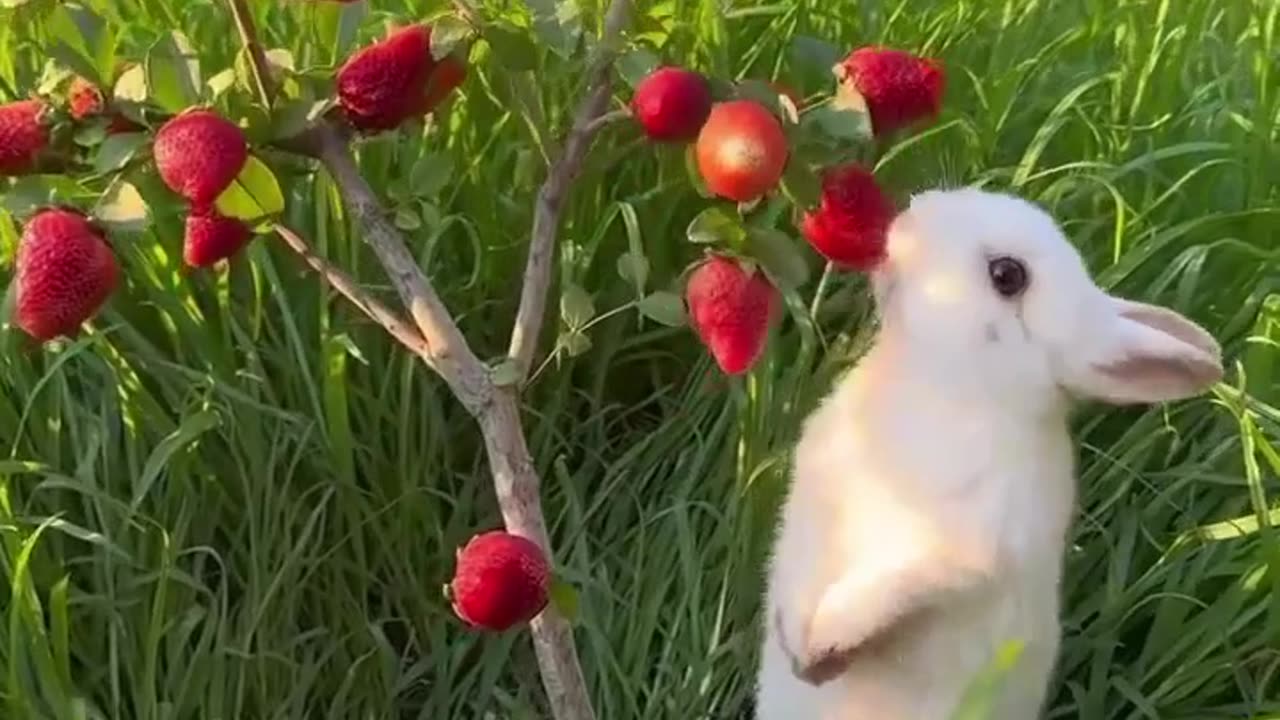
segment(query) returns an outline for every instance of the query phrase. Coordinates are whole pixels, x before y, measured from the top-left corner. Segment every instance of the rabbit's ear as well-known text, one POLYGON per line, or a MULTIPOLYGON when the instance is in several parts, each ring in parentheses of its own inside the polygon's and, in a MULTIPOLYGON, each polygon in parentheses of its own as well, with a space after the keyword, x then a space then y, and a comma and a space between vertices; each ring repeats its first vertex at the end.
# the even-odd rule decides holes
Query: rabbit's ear
POLYGON ((1073 390, 1098 400, 1118 405, 1161 402, 1186 398, 1199 394, 1221 379, 1223 372, 1220 347, 1204 329, 1174 311, 1157 306, 1108 297, 1108 309, 1098 326, 1089 330, 1092 337, 1076 346, 1080 355, 1068 375, 1067 384, 1073 390))

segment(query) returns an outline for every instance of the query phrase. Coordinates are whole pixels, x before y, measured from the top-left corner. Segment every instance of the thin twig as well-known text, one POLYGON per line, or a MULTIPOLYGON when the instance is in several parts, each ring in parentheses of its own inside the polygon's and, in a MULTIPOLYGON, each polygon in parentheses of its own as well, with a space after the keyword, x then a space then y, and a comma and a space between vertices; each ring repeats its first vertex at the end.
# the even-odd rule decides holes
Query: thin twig
POLYGON ((473 353, 443 302, 407 247, 403 237, 391 223, 377 196, 360 173, 345 136, 335 127, 323 123, 312 131, 317 155, 335 181, 353 218, 363 230, 363 237, 377 255, 427 345, 425 360, 446 381, 462 403, 473 413, 479 413, 492 392, 488 369, 473 353))
POLYGON ((426 355, 428 346, 416 329, 405 321, 393 310, 367 292, 349 275, 314 253, 306 241, 291 229, 276 223, 273 228, 289 247, 341 294, 359 309, 385 329, 387 333, 416 355, 426 355))
POLYGON ((556 237, 567 194, 599 126, 594 123, 605 111, 611 91, 613 64, 617 56, 620 36, 627 21, 631 4, 630 0, 612 0, 605 18, 605 26, 587 73, 587 94, 578 107, 561 154, 553 164, 537 195, 532 226, 530 247, 524 274, 520 301, 508 351, 521 382, 527 375, 535 353, 545 311, 556 237))
POLYGON ((251 68, 259 98, 266 108, 271 108, 275 93, 274 82, 265 52, 258 38, 251 11, 246 0, 228 0, 243 46, 248 51, 251 63, 251 68))
POLYGON ((627 109, 619 109, 602 114, 597 117, 587 126, 586 131, 593 135, 597 133, 605 127, 609 125, 626 119, 631 116, 631 112, 627 109))

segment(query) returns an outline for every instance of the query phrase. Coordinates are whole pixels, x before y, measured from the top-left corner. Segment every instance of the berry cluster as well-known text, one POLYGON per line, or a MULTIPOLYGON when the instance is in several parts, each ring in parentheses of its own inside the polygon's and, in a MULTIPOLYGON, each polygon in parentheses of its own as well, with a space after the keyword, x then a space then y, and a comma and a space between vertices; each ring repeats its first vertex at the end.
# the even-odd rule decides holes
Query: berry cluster
MULTIPOLYGON (((699 73, 669 65, 655 70, 636 86, 630 112, 650 139, 663 143, 692 141, 697 171, 710 194, 748 206, 776 191, 795 159, 784 121, 775 110, 754 99, 737 97, 715 102, 710 81, 699 73)), ((779 293, 768 272, 738 247, 710 250, 688 276, 684 295, 693 328, 723 372, 732 376, 749 370, 763 353, 770 324, 780 305, 779 293)), ((815 206, 801 212, 797 225, 815 252, 841 269, 869 271, 884 258, 888 229, 896 211, 893 203, 863 164, 848 161, 821 170, 821 190, 815 206)), ((867 113, 876 139, 938 116, 945 84, 943 71, 934 61, 894 49, 867 47, 854 50, 835 68, 841 101, 867 113)), ((798 116, 800 101, 790 89, 775 83, 771 87, 791 105, 790 112, 798 116)))

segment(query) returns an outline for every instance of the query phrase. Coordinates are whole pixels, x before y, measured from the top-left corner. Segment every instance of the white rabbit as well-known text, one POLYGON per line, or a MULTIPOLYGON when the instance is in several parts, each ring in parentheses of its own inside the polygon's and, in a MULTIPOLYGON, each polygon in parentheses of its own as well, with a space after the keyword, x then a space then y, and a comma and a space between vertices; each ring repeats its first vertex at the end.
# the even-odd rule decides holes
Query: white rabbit
POLYGON ((1121 404, 1158 402, 1196 395, 1222 378, 1220 349, 1206 331, 1171 310, 1115 298, 1094 285, 1079 255, 1046 212, 1016 197, 969 189, 920 193, 890 227, 886 261, 871 275, 881 326, 872 349, 804 424, 769 574, 757 708, 758 720, 946 720, 974 678, 1010 640, 1024 644, 1019 661, 1002 686, 993 720, 1030 720, 1040 713, 1059 643, 1059 585, 1068 527, 1075 503, 1074 454, 1067 423, 1070 396, 1121 404))

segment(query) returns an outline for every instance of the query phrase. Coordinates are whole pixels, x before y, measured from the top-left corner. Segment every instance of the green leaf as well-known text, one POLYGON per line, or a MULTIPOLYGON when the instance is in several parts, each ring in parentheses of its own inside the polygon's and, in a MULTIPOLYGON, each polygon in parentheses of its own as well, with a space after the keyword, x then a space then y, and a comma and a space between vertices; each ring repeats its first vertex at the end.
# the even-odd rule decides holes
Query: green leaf
POLYGON ((38 176, 20 177, 6 190, 0 203, 4 209, 18 216, 23 216, 40 207, 54 203, 55 189, 46 177, 38 176))
POLYGON ((795 289, 805 284, 809 278, 809 266, 797 241, 777 230, 764 228, 753 228, 748 231, 747 253, 756 259, 778 286, 787 289, 795 289))
POLYGON ((781 188, 785 196, 791 200, 800 210, 805 211, 815 207, 820 203, 822 188, 821 179, 819 175, 797 158, 793 158, 786 166, 781 183, 781 188))
POLYGON ((735 95, 740 98, 754 101, 762 105, 776 116, 782 116, 782 109, 779 98, 781 93, 768 83, 760 80, 749 79, 739 82, 735 89, 735 95))
POLYGON ((415 196, 424 197, 432 197, 436 195, 448 184, 454 169, 454 163, 451 155, 439 152, 431 152, 420 157, 415 164, 411 173, 410 186, 411 191, 415 196))
POLYGON ((219 213, 226 216, 238 218, 250 224, 278 214, 284 210, 284 198, 275 176, 270 169, 254 155, 250 155, 236 179, 217 199, 215 204, 219 213))
POLYGON ((124 71, 117 80, 113 89, 113 97, 119 101, 139 104, 148 102, 150 90, 145 67, 141 64, 137 64, 124 71))
POLYGON ((32 0, 0 0, 0 8, 18 8, 32 2, 32 0))
POLYGON ((535 70, 537 63, 537 49, 526 31, 507 22, 500 20, 484 29, 484 37, 502 64, 508 69, 514 71, 535 70))
POLYGON ((581 8, 575 0, 527 0, 527 4, 532 12, 534 31, 551 50, 565 59, 569 59, 575 52, 582 38, 581 8))
POLYGON ((421 219, 419 215, 410 209, 406 208, 400 208, 395 211, 394 220, 395 226, 403 231, 410 232, 417 230, 421 227, 421 219))
POLYGON ((739 217, 720 206, 713 206, 703 211, 691 221, 687 229, 687 237, 690 243, 710 245, 718 244, 733 248, 739 247, 747 235, 739 217))
POLYGON ((149 208, 136 187, 130 183, 121 181, 113 184, 94 207, 92 214, 98 221, 111 227, 112 231, 134 233, 143 231, 149 223, 149 208))
POLYGON ((589 351, 592 347, 592 343, 589 337, 579 330, 570 330, 561 334, 557 341, 559 346, 563 348, 572 358, 583 354, 589 351))
POLYGON ((647 281, 650 270, 650 263, 644 255, 636 252, 629 251, 620 255, 616 264, 618 274, 623 279, 629 282, 638 289, 643 289, 647 281))
POLYGON ((221 97, 224 93, 235 85, 237 81, 237 72, 236 68, 226 68, 208 79, 207 85, 214 99, 221 97))
POLYGON ((430 50, 434 60, 438 61, 450 54, 458 47, 467 41, 473 34, 473 29, 468 23, 453 15, 444 15, 433 22, 431 29, 430 50))
POLYGON ((549 589, 550 602, 564 619, 571 624, 575 622, 579 612, 579 597, 576 589, 571 585, 555 577, 549 589))
POLYGON ((121 133, 108 136, 98 148, 93 161, 95 173, 108 173, 122 168, 132 159, 139 149, 146 145, 149 139, 147 134, 140 133, 121 133))
POLYGON ((684 325, 686 320, 685 308, 683 299, 675 293, 664 291, 656 291, 643 298, 638 304, 638 310, 647 317, 661 324, 673 327, 678 327, 684 325))
POLYGON ((146 63, 147 83, 151 90, 152 99, 165 110, 172 113, 177 113, 199 102, 203 85, 198 54, 188 38, 182 32, 174 30, 167 33, 148 53, 146 63))
POLYGON ((864 111, 836 107, 832 101, 814 109, 805 115, 804 122, 805 129, 813 129, 840 144, 869 141, 873 136, 869 115, 864 111))
POLYGON ((561 293, 560 304, 561 317, 569 328, 574 329, 582 328, 595 317, 596 311, 592 297, 587 291, 577 284, 568 282, 561 293))
POLYGON ((77 129, 74 134, 73 140, 77 145, 87 148, 91 148, 100 144, 106 139, 107 133, 105 124, 101 122, 91 122, 77 129))
POLYGON ((644 48, 635 48, 620 56, 617 61, 616 66, 619 74, 628 85, 634 88, 660 65, 660 58, 652 52, 644 48))
POLYGON ((276 48, 265 51, 265 56, 269 64, 277 69, 291 72, 295 71, 296 67, 294 55, 290 50, 281 48, 276 48))
POLYGON ((811 79, 831 79, 831 68, 841 60, 841 50, 833 44, 825 40, 805 35, 795 35, 791 41, 789 51, 792 66, 799 72, 811 79))
POLYGON ((318 100, 291 99, 278 103, 272 115, 271 136, 278 139, 288 138, 296 135, 335 106, 337 101, 333 98, 326 98, 318 100))
POLYGON ((52 58, 48 58, 45 63, 35 92, 40 95, 50 95, 55 93, 74 76, 73 72, 52 58))

